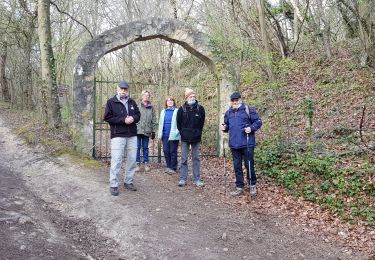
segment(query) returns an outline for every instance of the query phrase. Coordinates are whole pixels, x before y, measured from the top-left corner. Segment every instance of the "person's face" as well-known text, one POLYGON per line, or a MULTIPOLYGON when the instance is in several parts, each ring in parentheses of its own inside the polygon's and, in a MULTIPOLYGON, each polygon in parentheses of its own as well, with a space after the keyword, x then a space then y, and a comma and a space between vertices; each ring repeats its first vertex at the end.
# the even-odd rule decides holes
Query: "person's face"
POLYGON ((149 101, 150 99, 150 93, 147 92, 143 94, 142 97, 143 102, 149 101))
POLYGON ((173 107, 174 105, 174 101, 172 99, 168 98, 166 102, 167 106, 169 107, 173 107))
POLYGON ((239 107, 237 106, 241 104, 241 99, 231 99, 231 106, 234 107, 239 107))
POLYGON ((117 92, 118 90, 118 95, 121 97, 126 97, 128 94, 128 89, 120 88, 118 86, 117 92))
POLYGON ((192 94, 188 96, 187 99, 188 102, 193 101, 196 99, 196 95, 194 94, 192 94))

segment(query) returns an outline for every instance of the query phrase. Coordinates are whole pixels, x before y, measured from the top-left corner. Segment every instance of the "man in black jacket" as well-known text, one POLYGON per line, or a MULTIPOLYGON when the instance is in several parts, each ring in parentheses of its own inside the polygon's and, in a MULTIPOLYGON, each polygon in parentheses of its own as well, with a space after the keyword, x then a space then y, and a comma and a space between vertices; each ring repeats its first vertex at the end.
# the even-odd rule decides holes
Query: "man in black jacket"
POLYGON ((178 109, 177 116, 177 127, 180 133, 181 137, 181 167, 179 185, 181 187, 185 186, 187 182, 188 172, 188 159, 190 146, 192 150, 193 172, 193 180, 195 184, 199 187, 203 187, 204 184, 200 177, 200 152, 202 132, 204 124, 205 118, 205 111, 203 106, 199 105, 196 99, 196 94, 192 89, 186 88, 185 93, 186 102, 178 109))
POLYGON ((104 120, 109 123, 111 134, 111 157, 110 180, 110 193, 116 197, 119 193, 118 187, 119 185, 119 180, 121 173, 122 158, 124 154, 124 149, 126 149, 126 176, 124 182, 125 188, 132 191, 136 191, 136 187, 134 186, 133 181, 136 165, 137 137, 137 128, 136 124, 140 119, 140 112, 135 101, 129 97, 129 84, 125 81, 120 81, 117 90, 117 95, 116 95, 108 100, 105 109, 104 120))

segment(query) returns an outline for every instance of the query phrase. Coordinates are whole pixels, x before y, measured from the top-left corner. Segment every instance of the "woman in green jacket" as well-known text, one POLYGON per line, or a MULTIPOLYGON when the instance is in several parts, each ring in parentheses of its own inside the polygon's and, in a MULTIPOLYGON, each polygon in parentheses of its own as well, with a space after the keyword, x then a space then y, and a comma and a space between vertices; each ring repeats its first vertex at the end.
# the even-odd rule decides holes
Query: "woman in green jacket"
POLYGON ((155 131, 157 123, 156 120, 156 113, 154 108, 150 102, 150 92, 147 90, 143 90, 141 94, 141 102, 138 106, 141 113, 141 118, 137 125, 137 152, 136 159, 138 167, 138 171, 141 163, 141 149, 142 147, 143 158, 144 170, 149 171, 150 169, 148 165, 149 161, 149 138, 154 139, 155 137, 155 131))

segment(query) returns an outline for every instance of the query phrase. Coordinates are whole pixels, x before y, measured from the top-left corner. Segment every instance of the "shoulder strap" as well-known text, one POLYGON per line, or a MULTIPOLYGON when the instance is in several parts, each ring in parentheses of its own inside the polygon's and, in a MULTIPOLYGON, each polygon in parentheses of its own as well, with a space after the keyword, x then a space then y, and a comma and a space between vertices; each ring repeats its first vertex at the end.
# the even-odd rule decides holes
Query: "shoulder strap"
POLYGON ((250 118, 250 115, 249 106, 245 104, 245 111, 249 118, 250 118))
POLYGON ((229 109, 225 112, 224 116, 229 116, 229 109))

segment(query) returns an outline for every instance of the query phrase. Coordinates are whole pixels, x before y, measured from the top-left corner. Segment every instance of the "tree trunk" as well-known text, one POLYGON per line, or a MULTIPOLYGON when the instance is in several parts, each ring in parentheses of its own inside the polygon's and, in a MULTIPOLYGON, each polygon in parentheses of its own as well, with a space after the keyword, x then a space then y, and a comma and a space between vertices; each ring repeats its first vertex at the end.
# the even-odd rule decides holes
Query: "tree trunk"
POLYGON ((24 49, 25 61, 25 79, 26 79, 24 92, 25 100, 25 105, 27 110, 30 110, 34 108, 33 101, 33 88, 32 69, 31 59, 32 43, 32 39, 28 39, 30 40, 28 46, 24 49))
POLYGON ((298 16, 299 8, 299 0, 294 0, 294 11, 293 28, 293 40, 296 42, 299 36, 299 20, 298 16))
MULTIPOLYGON (((134 45, 130 44, 128 47, 128 51, 129 50, 127 58, 129 59, 128 68, 129 79, 126 81, 134 82, 134 74, 133 70, 134 62, 133 57, 134 49, 134 45)), ((128 0, 127 6, 129 19, 129 22, 131 22, 134 20, 134 16, 133 12, 134 8, 133 0, 128 0)), ((125 60, 124 63, 125 64, 126 64, 125 60)))
POLYGON ((331 59, 330 34, 330 25, 327 18, 326 17, 323 5, 323 0, 317 0, 317 22, 316 29, 317 33, 321 39, 322 42, 325 50, 326 55, 328 59, 331 59))
MULTIPOLYGON (((174 45, 173 43, 169 43, 169 47, 166 72, 167 73, 166 78, 167 76, 167 93, 170 94, 170 89, 173 83, 172 76, 172 68, 171 63, 172 65, 172 59, 174 51, 174 45)), ((176 0, 170 0, 170 2, 173 12, 172 12, 174 20, 175 19, 177 19, 177 5, 176 0)))
POLYGON ((5 101, 9 102, 11 99, 11 97, 9 91, 8 84, 5 73, 6 62, 7 54, 7 46, 6 42, 2 42, 4 43, 0 43, 0 88, 2 92, 2 95, 5 101))
POLYGON ((267 35, 266 27, 265 14, 264 0, 258 0, 258 4, 259 20, 261 31, 262 40, 263 42, 265 55, 267 72, 269 78, 271 82, 275 82, 275 76, 272 69, 272 59, 270 53, 269 43, 267 35))
POLYGON ((46 122, 51 127, 58 128, 61 124, 61 117, 59 101, 57 91, 56 77, 55 70, 55 62, 51 42, 50 14, 50 0, 38 0, 38 33, 40 45, 41 57, 42 85, 41 91, 42 95, 42 109, 45 116, 46 122))
POLYGON ((375 30, 374 32, 375 26, 375 20, 373 17, 373 4, 368 1, 362 1, 358 3, 359 25, 359 34, 362 43, 364 47, 364 51, 367 55, 362 55, 361 60, 362 65, 373 65, 375 60, 375 30), (363 58, 366 57, 366 59, 363 58))

